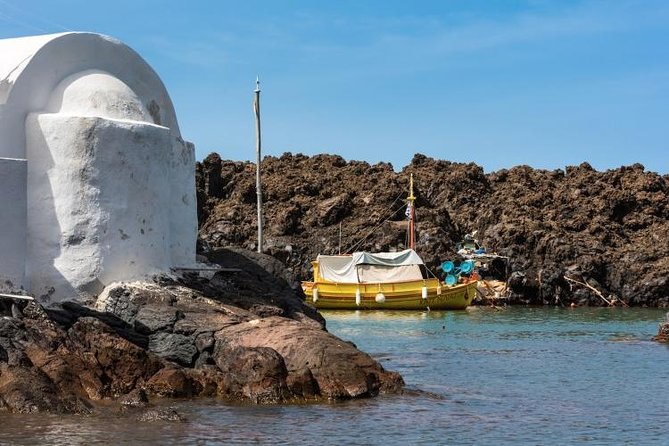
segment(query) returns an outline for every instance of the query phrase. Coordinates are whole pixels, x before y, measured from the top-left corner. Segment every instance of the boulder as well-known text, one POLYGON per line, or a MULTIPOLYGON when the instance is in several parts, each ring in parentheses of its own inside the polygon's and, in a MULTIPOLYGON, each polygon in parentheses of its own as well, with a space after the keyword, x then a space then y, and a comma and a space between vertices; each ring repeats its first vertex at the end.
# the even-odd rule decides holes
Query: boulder
POLYGON ((669 312, 665 316, 665 320, 659 324, 658 333, 653 339, 659 342, 669 343, 669 312))
POLYGON ((292 383, 303 381, 305 376, 311 376, 314 381, 305 383, 312 391, 317 389, 320 396, 332 399, 342 399, 375 395, 381 392, 398 392, 403 386, 402 378, 396 373, 386 371, 374 360, 351 345, 322 330, 307 328, 298 322, 276 317, 257 319, 224 329, 216 333, 217 340, 225 340, 226 345, 246 348, 269 347, 282 356, 292 383))
POLYGON ((226 395, 244 399, 248 399, 257 403, 274 403, 283 401, 289 398, 289 391, 286 383, 286 379, 288 374, 283 357, 276 351, 269 347, 261 346, 255 347, 231 346, 223 339, 218 342, 213 355, 217 366, 225 375, 224 386, 226 395))
POLYGON ((198 351, 192 337, 188 337, 180 334, 174 333, 159 332, 151 336, 149 342, 149 351, 150 351, 170 361, 186 367, 191 366, 198 351))
MULTIPOLYGON (((109 285, 99 296, 93 308, 72 302, 63 302, 57 307, 45 309, 36 303, 22 304, 22 318, 11 317, 11 306, 0 307, 0 410, 21 412, 92 413, 91 400, 115 400, 125 413, 147 407, 147 396, 175 398, 217 396, 233 401, 263 404, 372 396, 384 391, 400 392, 403 384, 398 374, 386 371, 370 357, 327 332, 322 319, 302 301, 301 297, 282 280, 269 274, 266 270, 278 267, 271 258, 232 251, 232 256, 251 265, 229 280, 193 275, 170 279, 161 276, 153 283, 138 282, 109 285)), ((145 420, 174 418, 149 411, 152 415, 136 415, 145 420)))

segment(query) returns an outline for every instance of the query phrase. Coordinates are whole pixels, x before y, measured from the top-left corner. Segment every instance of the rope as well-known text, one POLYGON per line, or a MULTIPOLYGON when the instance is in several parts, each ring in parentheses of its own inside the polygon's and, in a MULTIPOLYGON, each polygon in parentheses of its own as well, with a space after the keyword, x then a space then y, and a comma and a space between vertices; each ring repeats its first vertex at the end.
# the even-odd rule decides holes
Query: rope
MULTIPOLYGON (((402 206, 392 210, 387 216, 369 231, 365 237, 345 250, 345 252, 353 252, 354 249, 358 247, 368 239, 379 227, 385 223, 396 213, 405 205, 403 203, 402 206)), ((397 202, 403 196, 404 192, 400 192, 400 193, 394 201, 389 207, 392 208, 397 202)))
MULTIPOLYGON (((346 253, 352 252, 356 248, 366 241, 378 228, 385 223, 396 213, 402 208, 404 207, 404 203, 401 206, 394 209, 381 221, 368 232, 366 236, 345 250, 346 253)), ((397 197, 389 207, 391 208, 403 197, 404 192, 400 192, 400 193, 397 197)), ((438 279, 437 275, 425 265, 426 272, 433 277, 438 279)))

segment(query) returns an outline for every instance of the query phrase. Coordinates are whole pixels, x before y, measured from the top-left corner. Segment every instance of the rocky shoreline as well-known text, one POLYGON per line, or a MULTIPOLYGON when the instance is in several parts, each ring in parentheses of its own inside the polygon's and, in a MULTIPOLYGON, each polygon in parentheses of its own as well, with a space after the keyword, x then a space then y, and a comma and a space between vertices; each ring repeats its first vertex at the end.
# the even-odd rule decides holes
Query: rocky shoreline
POLYGON ((335 400, 373 396, 385 392, 401 392, 404 382, 397 373, 384 370, 380 364, 351 344, 328 334, 321 316, 303 303, 299 295, 284 281, 267 272, 281 265, 271 257, 237 250, 220 250, 210 253, 212 260, 219 260, 223 268, 209 275, 190 272, 178 278, 161 276, 151 283, 110 284, 96 301, 83 305, 69 301, 53 308, 44 308, 36 302, 2 302, 0 308, 0 410, 18 413, 50 412, 88 414, 95 413, 96 401, 114 401, 120 413, 128 413, 140 420, 166 419, 179 421, 180 416, 173 412, 153 408, 147 403, 155 398, 216 397, 229 401, 265 404, 335 400))
MULTIPOLYGON (((464 234, 475 230, 489 249, 510 257, 511 303, 562 305, 603 305, 610 300, 631 306, 669 306, 669 176, 646 172, 640 164, 599 173, 586 164, 555 171, 537 170, 524 166, 487 174, 476 164, 457 164, 416 155, 410 165, 397 174, 389 164, 371 165, 327 155, 311 157, 287 154, 263 162, 266 210, 266 253, 255 253, 255 204, 254 165, 223 160, 213 153, 197 166, 200 249, 212 267, 154 278, 151 282, 110 284, 96 299, 85 303, 66 302, 48 309, 35 302, 0 300, 0 411, 96 414, 101 402, 121 414, 142 421, 183 419, 177 412, 152 405, 159 398, 218 397, 224 401, 263 404, 337 400, 402 392, 403 380, 351 344, 328 333, 321 315, 305 303, 298 282, 309 277, 310 261, 319 253, 337 253, 341 226, 342 251, 362 240, 357 249, 388 250, 405 248, 403 203, 409 173, 415 174, 418 212, 418 249, 431 268, 456 255, 454 245, 464 234), (574 280, 589 287, 574 287, 574 280)), ((661 325, 657 340, 667 342, 667 322, 661 325)))
MULTIPOLYGON (((401 204, 406 196, 409 174, 414 174, 417 202, 417 250, 434 272, 442 261, 456 257, 454 246, 465 234, 477 230, 477 238, 489 249, 510 258, 510 302, 517 304, 606 306, 612 301, 623 306, 669 307, 669 176, 646 171, 640 164, 599 172, 586 163, 551 171, 520 166, 486 174, 480 166, 432 159, 418 154, 398 173, 387 162, 374 165, 330 155, 307 156, 287 153, 279 157, 266 157, 263 162, 266 252, 280 260, 292 273, 291 282, 310 278, 310 262, 318 253, 336 254, 339 249, 339 229, 341 224, 342 253, 354 248, 375 251, 405 249, 405 217, 401 204)), ((255 164, 223 160, 213 153, 197 165, 198 213, 202 245, 213 247, 234 246, 255 249, 255 164)))

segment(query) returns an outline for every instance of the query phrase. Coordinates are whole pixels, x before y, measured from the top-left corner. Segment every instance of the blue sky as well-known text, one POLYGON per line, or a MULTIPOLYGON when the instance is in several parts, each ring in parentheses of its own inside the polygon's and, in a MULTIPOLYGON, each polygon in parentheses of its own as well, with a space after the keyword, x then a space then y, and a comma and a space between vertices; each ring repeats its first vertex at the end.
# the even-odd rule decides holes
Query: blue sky
POLYGON ((370 162, 389 161, 399 171, 417 151, 438 159, 478 163, 488 171, 524 164, 549 170, 587 161, 600 170, 641 162, 647 169, 669 174, 669 0, 550 1, 546 0, 324 1, 280 1, 64 0, 58 1, 0 0, 0 38, 72 30, 93 31, 117 37, 139 52, 157 70, 173 98, 184 137, 196 143, 198 159, 215 150, 227 159, 244 160, 255 158, 255 135, 251 104, 256 74, 262 79, 263 154, 278 155, 287 151, 309 154, 330 153, 370 162))

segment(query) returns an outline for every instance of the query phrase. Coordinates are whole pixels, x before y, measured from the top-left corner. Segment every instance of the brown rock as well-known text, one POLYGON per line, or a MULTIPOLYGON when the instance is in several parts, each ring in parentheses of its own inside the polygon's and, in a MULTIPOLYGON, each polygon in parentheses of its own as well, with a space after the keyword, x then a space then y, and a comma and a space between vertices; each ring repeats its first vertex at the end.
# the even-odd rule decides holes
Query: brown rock
POLYGON ((198 383, 192 379, 186 371, 178 368, 167 367, 160 370, 147 381, 145 388, 150 395, 155 395, 161 397, 169 397, 173 398, 182 397, 191 397, 200 393, 201 389, 198 383))
MULTIPOLYGON (((89 400, 117 399, 127 413, 146 404, 145 393, 162 397, 222 396, 233 400, 262 403, 354 397, 372 395, 384 387, 391 388, 402 382, 401 378, 385 371, 369 357, 325 332, 323 319, 280 277, 284 274, 277 260, 267 256, 230 251, 216 251, 221 260, 240 259, 241 269, 228 279, 216 275, 213 281, 195 274, 188 274, 179 282, 163 277, 157 279, 161 285, 145 283, 111 286, 100 296, 95 309, 71 302, 46 310, 34 302, 21 309, 23 318, 11 317, 11 307, 0 307, 0 411, 90 413, 89 400), (259 315, 270 316, 259 320, 259 315)), ((173 419, 173 415, 156 413, 141 419, 173 419)))
POLYGON ((659 324, 658 333, 653 339, 658 342, 669 343, 669 313, 667 313, 665 321, 659 324))
MULTIPOLYGON (((454 245, 466 234, 478 229, 477 237, 488 249, 511 257, 511 272, 522 273, 526 279, 519 287, 512 287, 512 303, 608 305, 597 294, 586 288, 568 284, 563 277, 568 273, 592 283, 605 296, 613 295, 624 304, 668 307, 669 302, 669 176, 646 171, 640 164, 599 172, 587 163, 551 171, 519 166, 486 174, 480 166, 435 160, 417 153, 410 164, 397 173, 387 164, 372 165, 328 155, 309 156, 285 154, 280 157, 266 157, 263 161, 263 189, 267 196, 264 209, 267 228, 265 235, 265 251, 281 260, 293 275, 286 280, 289 284, 310 278, 310 263, 319 253, 336 254, 339 250, 339 222, 343 223, 341 250, 346 253, 352 248, 375 251, 406 248, 401 228, 406 221, 401 205, 407 193, 409 175, 413 172, 415 181, 418 252, 434 272, 445 259, 455 259, 454 245), (299 221, 299 230, 289 230, 294 224, 299 221), (286 213, 288 208, 293 209, 289 219, 286 213)), ((200 239, 211 248, 255 248, 256 229, 254 201, 247 202, 235 198, 252 181, 255 170, 251 163, 222 161, 218 164, 224 167, 219 176, 211 164, 201 163, 197 165, 197 180, 204 214, 200 227, 200 239), (226 193, 218 196, 207 194, 203 187, 214 175, 226 193), (223 217, 234 213, 234 222, 223 217)))
POLYGON ((144 349, 118 336, 115 331, 99 320, 92 318, 82 318, 73 325, 68 334, 71 341, 80 351, 91 352, 86 357, 89 361, 88 366, 100 369, 104 372, 106 384, 102 393, 106 396, 115 396, 127 394, 135 388, 138 383, 146 381, 165 365, 157 356, 151 354, 144 349))
POLYGON ((224 394, 231 397, 249 399, 257 403, 275 403, 285 401, 289 396, 286 380, 288 373, 283 358, 274 349, 264 346, 249 347, 241 346, 230 346, 224 341, 219 341, 215 347, 214 358, 218 367, 222 372, 224 377, 224 394))
POLYGON ((318 391, 323 397, 337 399, 377 395, 381 391, 398 391, 404 384, 399 374, 386 371, 368 355, 361 352, 351 345, 322 330, 306 327, 297 322, 275 317, 252 321, 227 328, 216 333, 217 339, 225 339, 226 345, 253 348, 261 346, 269 347, 281 355, 289 372, 299 374, 308 369, 316 382, 318 391))
POLYGON ((131 392, 120 399, 120 405, 128 407, 146 407, 149 402, 148 398, 144 389, 137 388, 131 392))
POLYGON ((150 408, 145 410, 135 418, 138 422, 159 422, 163 421, 174 422, 185 422, 188 420, 172 408, 150 408))
POLYGON ((0 364, 0 410, 4 409, 16 413, 36 413, 41 412, 91 414, 91 406, 84 400, 79 398, 72 394, 62 394, 54 383, 43 373, 39 369, 21 366, 9 366, 5 364, 0 364))
POLYGON ((321 393, 318 384, 308 366, 303 368, 289 373, 287 380, 287 385, 294 396, 298 397, 302 397, 306 399, 312 399, 318 397, 321 393))

